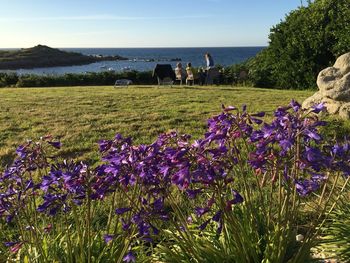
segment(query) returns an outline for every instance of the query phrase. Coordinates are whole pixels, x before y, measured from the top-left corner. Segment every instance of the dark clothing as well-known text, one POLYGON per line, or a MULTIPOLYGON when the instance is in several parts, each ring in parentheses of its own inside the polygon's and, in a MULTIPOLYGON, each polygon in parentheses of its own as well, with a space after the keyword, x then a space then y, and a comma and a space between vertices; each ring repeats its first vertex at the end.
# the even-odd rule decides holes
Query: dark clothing
POLYGON ((210 85, 214 84, 214 81, 218 79, 220 75, 220 73, 218 69, 216 68, 211 68, 206 71, 207 72, 206 77, 206 85, 210 85))
POLYGON ((171 65, 169 64, 156 64, 156 65, 153 71, 152 77, 158 77, 159 79, 163 79, 167 77, 173 79, 171 80, 175 80, 176 77, 171 65))
POLYGON ((199 85, 204 85, 205 83, 206 77, 206 73, 204 72, 198 72, 198 75, 199 85))
POLYGON ((207 64, 207 69, 211 69, 210 68, 214 67, 214 61, 212 57, 210 56, 208 56, 206 60, 207 64))

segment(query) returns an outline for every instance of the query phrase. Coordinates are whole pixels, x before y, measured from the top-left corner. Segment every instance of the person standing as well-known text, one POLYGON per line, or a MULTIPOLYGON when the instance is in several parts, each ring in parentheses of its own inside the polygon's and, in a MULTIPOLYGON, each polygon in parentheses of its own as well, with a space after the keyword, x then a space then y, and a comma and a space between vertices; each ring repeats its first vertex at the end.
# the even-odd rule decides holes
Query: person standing
POLYGON ((205 53, 206 67, 207 65, 205 72, 205 85, 211 85, 213 84, 213 80, 214 78, 213 73, 215 70, 214 65, 214 61, 212 57, 209 53, 205 53))
POLYGON ((205 57, 207 69, 208 71, 209 69, 214 67, 214 61, 211 55, 209 54, 211 53, 205 53, 205 57))

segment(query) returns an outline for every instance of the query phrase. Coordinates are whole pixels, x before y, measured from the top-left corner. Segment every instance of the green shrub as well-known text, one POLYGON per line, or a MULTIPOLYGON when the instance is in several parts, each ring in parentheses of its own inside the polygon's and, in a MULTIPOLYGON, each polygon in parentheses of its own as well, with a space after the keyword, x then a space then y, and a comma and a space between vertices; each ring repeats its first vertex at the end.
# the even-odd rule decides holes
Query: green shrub
POLYGON ((324 232, 322 236, 320 248, 326 256, 336 258, 340 260, 340 262, 350 262, 350 215, 350 202, 349 187, 348 185, 346 194, 341 197, 335 210, 331 213, 329 218, 324 228, 324 232))
POLYGON ((11 86, 16 84, 18 80, 18 78, 17 74, 13 73, 0 73, 0 87, 2 87, 11 86))
POLYGON ((319 71, 333 64, 338 56, 349 51, 350 41, 350 1, 346 0, 316 0, 305 7, 300 7, 288 14, 284 20, 271 29, 269 46, 254 58, 247 63, 250 70, 250 79, 254 86, 271 87, 276 87, 286 89, 292 88, 303 89, 315 87, 316 79, 319 71))
POLYGON ((135 71, 128 72, 101 72, 99 73, 93 72, 77 74, 68 73, 63 75, 40 75, 28 74, 19 76, 12 74, 18 78, 16 79, 12 75, 3 74, 7 77, 5 81, 2 81, 2 78, 0 74, 0 86, 9 86, 14 84, 18 87, 41 87, 64 86, 78 86, 101 85, 113 85, 117 79, 128 79, 132 80, 134 84, 155 84, 156 82, 154 78, 152 78, 152 72, 150 71, 141 72, 135 71), (11 76, 12 76, 12 79, 16 80, 11 82, 6 80, 11 76))

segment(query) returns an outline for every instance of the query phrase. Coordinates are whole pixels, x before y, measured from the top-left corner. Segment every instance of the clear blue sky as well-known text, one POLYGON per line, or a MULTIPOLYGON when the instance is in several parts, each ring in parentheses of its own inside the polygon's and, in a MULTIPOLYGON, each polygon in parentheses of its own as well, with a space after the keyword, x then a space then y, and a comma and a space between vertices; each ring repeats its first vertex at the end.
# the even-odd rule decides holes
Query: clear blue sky
POLYGON ((87 0, 0 0, 0 48, 30 47, 39 44, 44 44, 54 47, 168 47, 255 46, 267 45, 269 30, 272 26, 278 23, 292 10, 301 5, 301 0, 97 0, 93 1, 87 0))

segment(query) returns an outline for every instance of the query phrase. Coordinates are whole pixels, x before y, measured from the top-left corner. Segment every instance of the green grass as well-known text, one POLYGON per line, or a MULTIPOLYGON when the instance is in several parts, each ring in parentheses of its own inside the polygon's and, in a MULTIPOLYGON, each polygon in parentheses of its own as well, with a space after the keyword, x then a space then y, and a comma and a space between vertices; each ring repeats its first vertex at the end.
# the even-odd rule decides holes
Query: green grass
POLYGON ((100 87, 80 87, 0 89, 0 168, 10 162, 14 156, 16 147, 27 139, 36 139, 43 135, 50 134, 60 138, 63 144, 61 154, 65 157, 71 157, 83 160, 98 161, 97 140, 102 139, 112 139, 117 132, 133 138, 136 143, 151 143, 160 133, 175 129, 182 133, 189 133, 198 138, 205 131, 207 118, 221 111, 221 104, 240 106, 246 103, 250 112, 259 111, 266 111, 270 113, 279 105, 287 105, 292 98, 301 101, 314 93, 310 91, 299 91, 260 89, 244 87, 170 87, 136 86, 126 88, 100 87))

